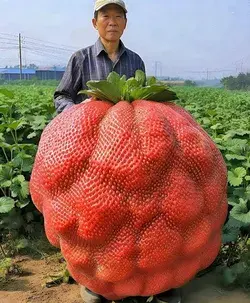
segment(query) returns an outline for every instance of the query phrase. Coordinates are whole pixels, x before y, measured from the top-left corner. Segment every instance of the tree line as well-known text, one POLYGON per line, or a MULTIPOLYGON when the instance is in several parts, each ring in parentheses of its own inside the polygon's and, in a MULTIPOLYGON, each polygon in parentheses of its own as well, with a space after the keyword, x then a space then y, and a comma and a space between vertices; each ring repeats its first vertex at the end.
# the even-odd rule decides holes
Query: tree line
POLYGON ((233 76, 225 77, 221 79, 221 82, 226 89, 233 90, 250 90, 250 73, 241 73, 237 75, 239 76, 233 76))

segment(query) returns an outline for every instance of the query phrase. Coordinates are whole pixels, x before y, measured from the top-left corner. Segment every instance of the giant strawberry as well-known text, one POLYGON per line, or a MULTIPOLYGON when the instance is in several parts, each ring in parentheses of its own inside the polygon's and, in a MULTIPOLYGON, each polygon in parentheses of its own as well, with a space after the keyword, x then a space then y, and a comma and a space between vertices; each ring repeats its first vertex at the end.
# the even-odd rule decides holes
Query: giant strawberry
POLYGON ((145 75, 138 71, 135 78, 126 80, 113 72, 106 81, 95 81, 88 83, 90 88, 87 93, 94 97, 61 113, 46 127, 41 137, 30 182, 30 190, 34 203, 44 216, 46 233, 50 242, 60 248, 67 262, 69 270, 76 281, 108 299, 117 299, 129 296, 149 296, 184 285, 199 271, 209 266, 214 260, 219 252, 221 241, 221 230, 227 214, 227 199, 226 195, 227 177, 226 167, 220 152, 209 136, 184 108, 170 102, 159 102, 176 99, 175 94, 151 79, 146 83, 145 75))

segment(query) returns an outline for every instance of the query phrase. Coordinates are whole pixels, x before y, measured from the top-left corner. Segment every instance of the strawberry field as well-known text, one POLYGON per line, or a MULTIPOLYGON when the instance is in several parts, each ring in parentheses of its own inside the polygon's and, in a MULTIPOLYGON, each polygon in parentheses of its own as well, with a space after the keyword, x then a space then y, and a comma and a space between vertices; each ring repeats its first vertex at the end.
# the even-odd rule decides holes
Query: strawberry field
MULTIPOLYGON (((209 88, 173 87, 179 98, 178 103, 188 110, 209 134, 220 149, 228 168, 228 193, 229 211, 228 218, 223 231, 223 243, 220 254, 212 267, 217 267, 225 286, 239 286, 250 291, 250 157, 250 94, 246 92, 235 92, 218 89, 209 88)), ((2 259, 26 249, 32 249, 32 241, 40 236, 43 223, 43 219, 32 203, 29 193, 29 179, 40 136, 44 128, 55 115, 55 111, 52 98, 55 87, 47 86, 18 86, 0 86, 0 220, 0 255, 2 259)))

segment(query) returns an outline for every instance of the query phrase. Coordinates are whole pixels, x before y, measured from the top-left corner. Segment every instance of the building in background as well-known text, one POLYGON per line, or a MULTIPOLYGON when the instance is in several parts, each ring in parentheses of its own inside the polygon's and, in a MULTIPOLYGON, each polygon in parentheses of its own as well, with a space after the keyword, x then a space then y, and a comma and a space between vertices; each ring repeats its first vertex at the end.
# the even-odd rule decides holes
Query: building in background
MULTIPOLYGON (((43 80, 57 80, 57 81, 61 80, 65 71, 65 68, 57 67, 50 67, 46 68, 31 69, 23 68, 22 71, 22 80, 30 80, 34 79, 43 80)), ((18 68, 0 68, 0 80, 9 81, 16 80, 20 80, 20 69, 18 68)))
POLYGON ((55 67, 51 67, 53 68, 40 68, 36 70, 36 78, 40 80, 61 80, 65 71, 65 68, 55 67))
MULTIPOLYGON (((16 80, 20 80, 20 69, 18 68, 0 68, 0 79, 2 80, 9 81, 16 80)), ((30 80, 35 78, 36 76, 36 71, 33 69, 23 69, 22 72, 22 79, 25 80, 30 80)))

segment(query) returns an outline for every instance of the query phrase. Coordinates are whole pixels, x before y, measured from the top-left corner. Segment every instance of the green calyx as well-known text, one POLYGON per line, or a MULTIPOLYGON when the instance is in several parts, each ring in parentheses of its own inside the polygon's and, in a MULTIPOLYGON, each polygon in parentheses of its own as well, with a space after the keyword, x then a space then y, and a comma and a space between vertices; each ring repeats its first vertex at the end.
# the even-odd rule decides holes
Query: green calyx
POLYGON ((82 90, 77 94, 84 94, 93 97, 98 100, 109 101, 116 103, 123 100, 131 102, 135 100, 165 101, 170 101, 178 99, 176 93, 170 90, 166 84, 157 81, 155 77, 146 77, 145 73, 141 70, 137 70, 134 77, 127 79, 125 75, 121 76, 115 72, 112 72, 108 75, 107 80, 87 81, 87 87, 90 88, 86 90, 82 90))

